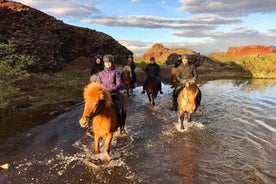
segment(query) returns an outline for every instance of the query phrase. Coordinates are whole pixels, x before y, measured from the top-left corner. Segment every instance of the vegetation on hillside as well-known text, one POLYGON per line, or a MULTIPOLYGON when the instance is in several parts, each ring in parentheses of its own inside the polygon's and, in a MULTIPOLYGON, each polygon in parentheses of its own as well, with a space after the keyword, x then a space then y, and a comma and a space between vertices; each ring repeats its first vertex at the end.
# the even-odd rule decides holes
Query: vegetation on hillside
POLYGON ((271 54, 257 55, 259 54, 253 55, 233 56, 227 56, 227 54, 223 52, 218 52, 214 53, 211 53, 208 57, 218 62, 226 63, 228 62, 232 62, 238 65, 245 70, 250 71, 252 75, 253 78, 276 78, 276 53, 271 54))
POLYGON ((9 97, 15 95, 19 92, 20 88, 18 87, 17 82, 24 80, 30 77, 30 75, 26 69, 27 67, 33 63, 32 58, 28 56, 16 54, 16 46, 11 42, 6 43, 8 44, 2 43, 0 43, 0 109, 5 108, 7 105, 9 97))

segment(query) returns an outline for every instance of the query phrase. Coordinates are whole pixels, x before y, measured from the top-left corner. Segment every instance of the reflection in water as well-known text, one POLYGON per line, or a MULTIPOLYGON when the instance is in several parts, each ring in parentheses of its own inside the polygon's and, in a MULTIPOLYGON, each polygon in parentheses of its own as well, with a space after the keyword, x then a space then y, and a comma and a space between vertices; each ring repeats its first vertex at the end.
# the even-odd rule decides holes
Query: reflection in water
POLYGON ((239 184, 250 183, 276 183, 276 96, 276 80, 218 80, 207 82, 201 86, 203 115, 193 114, 193 122, 184 124, 187 128, 183 131, 179 129, 178 113, 167 110, 172 106, 172 90, 169 85, 164 85, 164 94, 157 97, 156 107, 152 107, 149 103, 146 95, 141 94, 141 86, 135 89, 135 95, 128 98, 127 138, 123 138, 116 134, 111 146, 111 160, 108 164, 102 161, 105 155, 93 155, 93 139, 84 135, 86 131, 79 127, 78 122, 83 109, 83 105, 79 105, 71 111, 63 114, 50 121, 15 136, 11 136, 1 141, 0 148, 0 165, 7 163, 11 164, 10 169, 6 171, 0 170, 0 183, 146 183, 235 183, 239 184))

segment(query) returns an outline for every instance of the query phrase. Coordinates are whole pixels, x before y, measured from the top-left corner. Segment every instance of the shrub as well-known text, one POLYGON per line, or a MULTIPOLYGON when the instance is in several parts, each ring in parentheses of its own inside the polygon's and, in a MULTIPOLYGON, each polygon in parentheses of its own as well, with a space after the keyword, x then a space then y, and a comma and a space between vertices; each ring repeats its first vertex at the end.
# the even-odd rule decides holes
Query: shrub
POLYGON ((17 93, 17 92, 21 89, 16 86, 16 82, 26 79, 30 77, 30 75, 27 70, 27 67, 33 63, 33 59, 29 56, 16 54, 16 50, 15 45, 11 42, 10 41, 6 44, 4 43, 0 43, 0 109, 5 108, 8 102, 7 98, 17 93))

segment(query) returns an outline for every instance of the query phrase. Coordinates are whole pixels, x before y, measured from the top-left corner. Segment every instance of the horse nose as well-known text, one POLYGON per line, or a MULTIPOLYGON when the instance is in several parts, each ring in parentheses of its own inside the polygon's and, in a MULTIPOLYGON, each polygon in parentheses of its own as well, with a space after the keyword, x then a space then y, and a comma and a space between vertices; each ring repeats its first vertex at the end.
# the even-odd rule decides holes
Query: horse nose
POLYGON ((88 127, 88 122, 84 119, 80 119, 79 122, 80 126, 84 128, 88 127))

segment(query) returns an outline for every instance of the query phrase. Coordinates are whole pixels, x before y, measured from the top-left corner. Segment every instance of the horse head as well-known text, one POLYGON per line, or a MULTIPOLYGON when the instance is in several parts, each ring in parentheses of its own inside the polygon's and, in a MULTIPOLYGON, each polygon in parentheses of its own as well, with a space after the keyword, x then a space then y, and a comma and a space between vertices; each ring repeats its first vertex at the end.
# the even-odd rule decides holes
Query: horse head
POLYGON ((104 86, 98 83, 94 82, 93 82, 85 86, 83 94, 84 99, 85 103, 85 107, 84 110, 83 115, 79 122, 82 127, 84 127, 88 126, 87 118, 93 117, 94 116, 100 111, 105 108, 110 107, 112 104, 112 99, 110 93, 106 90, 104 86))
POLYGON ((184 129, 183 121, 184 119, 185 112, 187 112, 187 116, 188 122, 190 122, 192 113, 194 112, 198 105, 197 99, 200 92, 199 89, 200 84, 195 82, 194 80, 189 80, 185 82, 185 87, 183 88, 178 96, 177 100, 179 109, 181 124, 181 128, 184 129))
POLYGON ((129 75, 132 79, 131 67, 127 65, 125 65, 123 69, 124 74, 129 74, 129 75))

